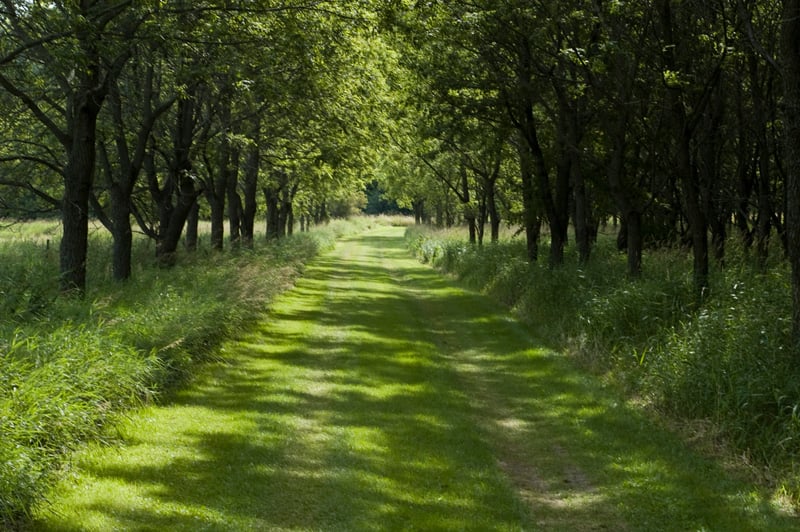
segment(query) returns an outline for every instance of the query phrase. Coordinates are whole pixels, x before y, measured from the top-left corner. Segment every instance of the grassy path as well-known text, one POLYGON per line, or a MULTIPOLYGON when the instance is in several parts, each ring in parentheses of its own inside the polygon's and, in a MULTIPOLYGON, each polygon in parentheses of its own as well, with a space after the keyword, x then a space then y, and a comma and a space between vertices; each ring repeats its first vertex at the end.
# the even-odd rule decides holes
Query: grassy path
POLYGON ((693 453, 545 349, 487 299, 459 289, 405 254, 401 228, 384 228, 341 242, 334 251, 315 261, 295 289, 281 297, 258 329, 225 349, 227 363, 210 366, 193 386, 177 394, 171 404, 138 412, 124 428, 124 446, 89 449, 77 457, 74 475, 61 484, 51 506, 41 509, 35 523, 38 530, 718 530, 793 530, 800 523, 777 512, 764 496, 693 453))

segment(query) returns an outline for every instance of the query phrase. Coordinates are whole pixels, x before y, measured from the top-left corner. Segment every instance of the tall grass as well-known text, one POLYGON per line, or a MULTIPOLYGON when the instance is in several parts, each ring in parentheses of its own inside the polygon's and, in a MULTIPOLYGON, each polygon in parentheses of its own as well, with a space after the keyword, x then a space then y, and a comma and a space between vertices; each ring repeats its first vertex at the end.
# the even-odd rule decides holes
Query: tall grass
POLYGON ((321 250, 332 246, 337 238, 379 223, 367 218, 335 222, 275 243, 259 242, 254 248, 218 253, 205 249, 181 257, 174 269, 157 268, 152 244, 143 239, 136 241, 133 279, 121 284, 111 279, 110 238, 99 229, 91 232, 88 291, 82 300, 58 296, 57 223, 15 224, 0 231, 0 387, 0 529, 22 526, 33 505, 39 502, 71 451, 87 439, 109 438, 114 421, 127 410, 155 398, 179 382, 190 378, 195 364, 212 355, 222 339, 237 333, 260 313, 276 294, 290 286, 308 261, 321 250))
POLYGON ((422 261, 431 263, 473 287, 491 295, 511 307, 543 339, 572 354, 582 364, 621 386, 626 393, 691 426, 704 426, 724 446, 753 463, 796 501, 800 501, 800 484, 796 476, 800 444, 800 356, 790 348, 789 270, 780 260, 774 260, 768 273, 761 273, 735 244, 730 249, 727 268, 712 268, 710 296, 701 303, 693 297, 690 256, 680 248, 647 252, 643 277, 633 281, 626 276, 625 257, 616 251, 611 235, 601 236, 589 265, 579 266, 574 250, 569 250, 567 264, 557 269, 524 261, 524 243, 512 239, 477 248, 466 243, 463 233, 438 232, 416 227, 407 230, 408 245, 422 261))

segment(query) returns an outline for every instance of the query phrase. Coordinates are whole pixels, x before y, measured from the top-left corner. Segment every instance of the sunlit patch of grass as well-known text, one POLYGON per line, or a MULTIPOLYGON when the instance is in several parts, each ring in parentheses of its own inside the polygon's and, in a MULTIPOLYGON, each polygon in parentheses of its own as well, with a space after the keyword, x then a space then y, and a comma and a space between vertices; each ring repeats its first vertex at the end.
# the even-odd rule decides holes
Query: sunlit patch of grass
POLYGON ((27 221, 22 222, 10 219, 0 219, 0 243, 9 243, 32 242, 46 246, 48 241, 52 241, 60 238, 61 226, 60 220, 55 219, 46 219, 27 221))

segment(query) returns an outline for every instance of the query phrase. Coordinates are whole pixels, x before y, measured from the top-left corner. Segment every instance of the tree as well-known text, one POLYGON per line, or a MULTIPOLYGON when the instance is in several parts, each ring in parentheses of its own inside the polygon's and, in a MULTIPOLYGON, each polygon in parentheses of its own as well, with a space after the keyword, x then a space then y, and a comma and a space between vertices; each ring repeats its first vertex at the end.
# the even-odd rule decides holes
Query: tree
POLYGON ((701 173, 697 165, 697 156, 693 157, 694 143, 705 113, 720 94, 718 90, 724 62, 728 52, 726 17, 723 5, 710 2, 690 11, 686 5, 676 10, 670 0, 659 0, 659 30, 663 53, 663 73, 667 99, 666 111, 674 139, 673 158, 683 194, 684 204, 691 234, 695 290, 702 295, 708 287, 709 261, 708 233, 709 227, 708 197, 712 186, 710 173, 701 173), (710 49, 698 57, 698 47, 688 47, 700 32, 714 32, 716 24, 721 24, 720 42, 712 41, 710 49), (704 75, 689 68, 691 56, 693 64, 698 64, 698 58, 703 59, 704 75), (688 32, 680 37, 677 33, 678 28, 688 32), (678 15, 682 20, 676 22, 678 15))
POLYGON ((102 173, 109 198, 108 213, 97 197, 99 191, 95 190, 90 198, 96 213, 113 236, 113 277, 118 280, 128 279, 131 274, 132 234, 131 218, 133 211, 133 194, 148 155, 148 141, 158 118, 168 111, 178 97, 174 94, 160 101, 155 82, 156 75, 155 60, 152 56, 140 56, 131 69, 131 75, 112 82, 110 86, 108 111, 110 116, 107 134, 108 138, 100 138, 98 143, 102 173), (109 152, 115 153, 113 159, 109 152))
POLYGON ((97 0, 82 0, 78 2, 63 2, 20 4, 11 0, 2 0, 2 19, 8 37, 0 64, 24 63, 24 67, 0 73, 0 87, 28 108, 31 114, 63 148, 63 195, 61 201, 63 232, 60 251, 61 290, 83 293, 86 286, 86 266, 88 241, 89 200, 94 179, 96 157, 97 119, 111 87, 133 54, 131 46, 137 30, 151 14, 148 10, 136 11, 128 1, 111 5, 97 0))

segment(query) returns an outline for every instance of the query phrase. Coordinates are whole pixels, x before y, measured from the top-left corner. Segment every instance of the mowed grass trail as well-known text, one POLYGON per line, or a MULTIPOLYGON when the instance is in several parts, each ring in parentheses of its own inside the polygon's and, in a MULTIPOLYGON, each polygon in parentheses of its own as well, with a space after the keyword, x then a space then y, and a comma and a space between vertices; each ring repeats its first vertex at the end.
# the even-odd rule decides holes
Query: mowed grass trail
POLYGON ((294 289, 280 297, 257 329, 224 349, 225 362, 209 366, 191 386, 175 394, 168 404, 138 412, 122 429, 122 447, 92 447, 76 456, 73 472, 36 516, 36 530, 700 530, 793 530, 800 523, 779 513, 764 495, 698 455, 534 341, 516 322, 482 296, 464 291, 408 256, 403 245, 402 228, 383 228, 346 240, 312 264, 294 289))

